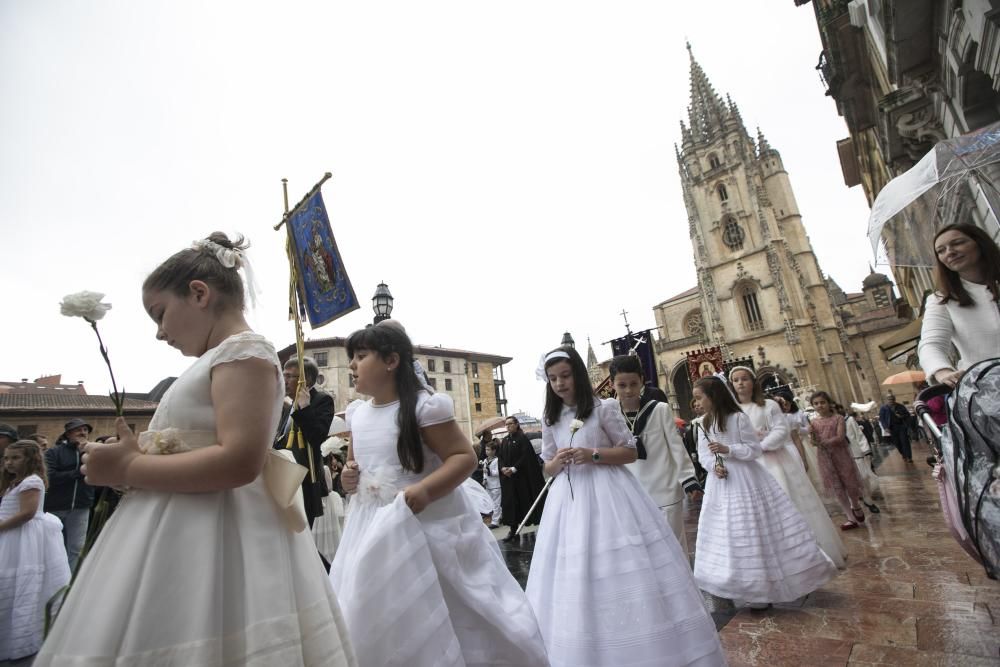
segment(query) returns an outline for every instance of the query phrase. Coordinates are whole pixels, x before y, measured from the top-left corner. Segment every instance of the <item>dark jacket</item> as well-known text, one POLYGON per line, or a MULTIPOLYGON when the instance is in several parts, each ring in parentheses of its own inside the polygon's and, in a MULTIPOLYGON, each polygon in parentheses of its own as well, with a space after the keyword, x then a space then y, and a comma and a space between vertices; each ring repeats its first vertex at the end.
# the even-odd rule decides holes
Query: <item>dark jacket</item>
POLYGON ((46 450, 44 454, 49 484, 45 497, 44 511, 49 512, 76 509, 88 509, 92 506, 94 498, 94 489, 84 482, 84 478, 80 471, 81 454, 75 445, 61 439, 55 446, 46 450))
MULTIPOLYGON (((498 468, 512 467, 517 470, 511 477, 500 475, 501 491, 502 523, 516 529, 525 518, 530 508, 544 486, 544 481, 541 464, 531 442, 522 430, 507 436, 501 442, 498 452, 498 468)), ((544 505, 544 500, 537 507, 526 525, 538 525, 544 505)))
POLYGON ((285 431, 285 424, 291 430, 300 431, 304 437, 307 448, 303 449, 296 447, 289 448, 297 462, 315 473, 315 480, 308 472, 303 481, 302 487, 305 510, 311 526, 314 517, 323 515, 322 500, 328 493, 322 468, 323 462, 321 451, 322 444, 327 438, 334 415, 334 402, 332 396, 314 388, 310 388, 310 404, 304 408, 292 411, 287 405, 282 417, 279 432, 274 446, 277 450, 286 448, 288 435, 285 431), (291 423, 287 424, 290 417, 291 423))

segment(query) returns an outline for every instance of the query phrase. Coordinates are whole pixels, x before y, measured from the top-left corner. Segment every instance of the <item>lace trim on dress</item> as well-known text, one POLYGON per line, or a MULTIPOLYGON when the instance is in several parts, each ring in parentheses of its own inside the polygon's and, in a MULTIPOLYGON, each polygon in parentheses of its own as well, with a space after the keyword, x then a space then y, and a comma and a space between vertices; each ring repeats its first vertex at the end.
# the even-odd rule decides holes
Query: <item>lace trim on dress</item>
POLYGON ((278 364, 277 354, 272 344, 259 334, 251 331, 237 333, 222 341, 215 349, 211 364, 213 366, 220 364, 251 358, 260 358, 278 364))

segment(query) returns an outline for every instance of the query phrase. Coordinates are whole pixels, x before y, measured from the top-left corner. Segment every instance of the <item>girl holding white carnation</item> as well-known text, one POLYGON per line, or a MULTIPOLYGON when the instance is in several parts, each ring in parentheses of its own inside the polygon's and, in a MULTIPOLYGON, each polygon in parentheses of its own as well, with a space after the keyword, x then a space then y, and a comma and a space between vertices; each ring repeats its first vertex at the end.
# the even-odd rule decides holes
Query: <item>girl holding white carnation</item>
POLYGON ((811 530, 800 513, 775 479, 758 461, 762 454, 761 444, 750 418, 742 411, 723 380, 716 376, 699 379, 693 387, 693 395, 705 415, 699 429, 698 452, 703 466, 709 470, 698 526, 694 575, 700 589, 718 597, 749 602, 753 608, 764 608, 771 602, 789 602, 804 596, 836 576, 837 568, 819 546, 811 530))
POLYGON ((584 363, 574 348, 565 345, 545 355, 538 371, 540 378, 547 380, 542 453, 546 472, 553 477, 539 528, 526 590, 544 638, 552 666, 690 665, 711 666, 726 664, 715 626, 705 609, 684 552, 656 504, 624 465, 637 459, 636 445, 616 400, 601 400, 594 395, 584 363))
POLYGON ((548 664, 535 617, 521 588, 510 573, 465 484, 477 462, 470 444, 455 420, 454 405, 447 393, 430 393, 414 370, 412 343, 398 322, 389 320, 352 333, 345 342, 355 389, 371 399, 350 403, 345 417, 352 437, 341 482, 351 496, 343 537, 329 574, 340 600, 360 665, 371 666, 441 667, 467 665, 538 667, 548 664))
POLYGON ((728 374, 741 409, 748 417, 760 440, 762 454, 758 460, 772 475, 802 515, 822 549, 840 569, 846 567, 846 549, 823 503, 809 479, 790 436, 790 426, 778 403, 764 396, 763 388, 754 371, 746 366, 734 366, 728 374))
POLYGON ((289 503, 301 479, 301 468, 271 450, 284 395, 281 365, 272 345, 249 327, 244 317, 244 286, 238 270, 245 264, 244 245, 218 232, 172 255, 145 279, 142 290, 143 306, 156 326, 156 337, 196 361, 179 376, 162 399, 147 431, 137 437, 120 417, 117 421, 118 439, 111 444, 87 444, 83 470, 89 484, 129 489, 84 561, 34 665, 86 665, 90 667, 155 664, 160 666, 227 665, 356 666, 343 619, 302 512, 289 503), (292 466, 292 484, 282 473, 292 466))

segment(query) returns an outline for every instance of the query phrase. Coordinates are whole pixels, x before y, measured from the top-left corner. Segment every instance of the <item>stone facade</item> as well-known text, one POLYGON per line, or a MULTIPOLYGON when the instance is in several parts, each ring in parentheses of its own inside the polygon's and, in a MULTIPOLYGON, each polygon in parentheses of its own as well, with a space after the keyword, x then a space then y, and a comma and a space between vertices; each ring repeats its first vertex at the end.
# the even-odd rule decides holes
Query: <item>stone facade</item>
MULTIPOLYGON (((992 0, 966 0, 960 3, 942 0, 816 0, 812 1, 823 46, 817 68, 848 127, 849 136, 836 144, 847 186, 861 185, 870 205, 888 181, 909 169, 940 140, 960 136, 1000 120, 1000 9, 992 0)), ((956 213, 943 221, 970 220, 982 227, 1000 239, 1000 226, 990 209, 1000 209, 1000 198, 995 189, 970 182, 957 189, 960 197, 956 213)), ((896 265, 890 252, 889 263, 904 300, 918 313, 926 293, 934 288, 930 267, 896 265)), ((928 210, 904 241, 929 251, 935 227, 934 214, 928 210)), ((986 180, 1000 185, 1000 168, 989 164, 980 171, 986 180)))
POLYGON ((823 388, 841 402, 856 402, 871 394, 880 395, 875 372, 871 372, 872 380, 862 383, 860 356, 855 354, 840 311, 835 305, 804 228, 787 172, 778 153, 758 129, 756 139, 749 135, 734 101, 720 98, 692 54, 689 122, 681 124, 682 141, 677 156, 690 238, 693 246, 698 285, 653 307, 660 338, 655 345, 665 386, 681 415, 687 414, 690 391, 685 352, 719 345, 727 358, 752 357, 758 370, 773 384, 790 384, 802 395, 823 388))
MULTIPOLYGON (((502 365, 511 362, 511 358, 465 350, 415 345, 414 353, 435 389, 451 396, 455 405, 456 421, 471 441, 477 425, 490 417, 506 415, 506 399, 502 365)), ((305 341, 306 355, 315 358, 320 369, 319 387, 333 395, 337 411, 342 412, 351 401, 364 397, 355 391, 349 370, 344 338, 336 337, 305 341)), ((294 352, 294 344, 279 351, 279 357, 283 364, 294 352)))

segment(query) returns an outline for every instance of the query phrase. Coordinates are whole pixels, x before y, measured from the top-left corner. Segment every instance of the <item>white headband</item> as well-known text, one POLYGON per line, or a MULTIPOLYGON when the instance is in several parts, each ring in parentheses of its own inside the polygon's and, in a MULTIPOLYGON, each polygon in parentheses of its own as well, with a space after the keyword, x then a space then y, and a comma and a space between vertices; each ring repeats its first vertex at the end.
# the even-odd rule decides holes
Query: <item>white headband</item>
POLYGON ((550 360, 563 358, 570 359, 570 355, 566 352, 562 350, 555 350, 541 356, 538 366, 536 369, 536 378, 541 381, 547 381, 547 375, 544 369, 550 360))
POLYGON ((193 242, 191 248, 198 250, 206 249, 212 253, 224 267, 238 270, 242 268, 245 274, 245 291, 250 301, 252 309, 256 307, 256 297, 260 290, 255 280, 253 269, 245 251, 237 248, 227 248, 209 239, 200 239, 193 242))
POLYGON ((756 373, 749 367, 742 365, 738 365, 732 367, 729 372, 728 376, 730 381, 732 381, 732 377, 734 373, 741 370, 748 372, 752 379, 756 380, 756 373))

